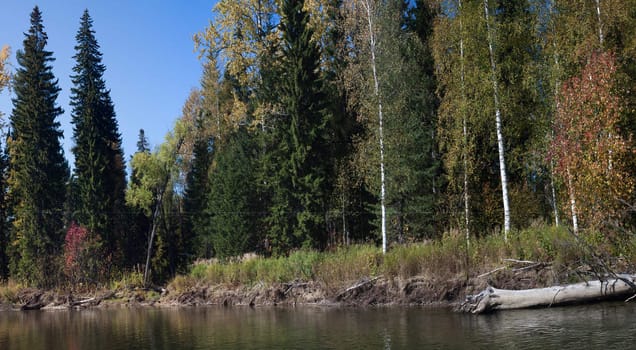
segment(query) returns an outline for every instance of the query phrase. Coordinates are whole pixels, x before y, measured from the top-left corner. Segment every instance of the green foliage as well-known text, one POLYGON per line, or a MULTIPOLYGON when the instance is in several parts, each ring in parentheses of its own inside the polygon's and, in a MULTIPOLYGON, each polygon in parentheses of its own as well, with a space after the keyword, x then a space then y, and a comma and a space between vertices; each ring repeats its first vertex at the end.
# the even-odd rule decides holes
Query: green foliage
POLYGON ((252 189, 254 185, 254 145, 245 129, 242 128, 230 135, 228 140, 222 149, 217 152, 214 171, 210 174, 209 183, 210 183, 206 213, 209 217, 209 225, 205 231, 210 237, 216 256, 221 259, 241 255, 253 249, 257 243, 257 222, 254 218, 256 211, 255 205, 256 201, 255 193, 252 189))
POLYGON ((36 6, 31 14, 31 24, 23 42, 24 48, 17 53, 18 68, 15 77, 15 95, 11 117, 11 129, 8 143, 10 159, 9 166, 9 194, 12 207, 11 260, 11 272, 14 277, 27 283, 38 286, 49 286, 55 283, 58 269, 55 262, 60 253, 63 240, 63 215, 68 169, 60 142, 62 132, 56 118, 63 112, 55 103, 60 90, 52 71, 51 63, 54 59, 51 52, 44 50, 48 40, 42 22, 41 12, 36 6))
POLYGON ((280 80, 281 107, 286 115, 277 121, 274 131, 269 137, 273 145, 272 154, 265 160, 272 163, 273 173, 266 174, 272 202, 266 222, 269 226, 268 236, 275 253, 283 253, 297 247, 317 247, 325 245, 325 211, 327 191, 326 175, 330 166, 325 139, 328 116, 325 110, 325 98, 322 81, 318 74, 320 53, 315 43, 311 40, 313 32, 308 25, 309 15, 304 8, 304 1, 290 1, 283 1, 281 8, 283 37, 282 51, 284 66, 284 73, 280 80))
POLYGON ((278 283, 283 283, 295 280, 300 280, 307 281, 315 278, 315 271, 324 255, 315 251, 303 250, 292 252, 288 257, 279 257, 265 258, 259 257, 248 259, 241 261, 214 262, 209 264, 195 264, 192 268, 189 275, 192 278, 201 282, 211 284, 221 284, 236 285, 240 284, 251 285, 258 283, 265 283, 269 284, 278 283))
MULTIPOLYGON (((9 261, 8 248, 10 241, 10 228, 8 224, 8 216, 10 208, 7 202, 6 196, 0 196, 0 281, 6 281, 9 277, 9 261)), ((6 193, 8 189, 7 179, 8 173, 8 159, 5 148, 0 152, 0 193, 6 193)))
POLYGON ((92 19, 86 10, 81 19, 81 25, 76 37, 77 42, 73 80, 74 86, 71 90, 72 121, 75 145, 73 151, 75 158, 74 174, 78 191, 71 193, 78 198, 69 199, 75 201, 77 206, 72 214, 72 219, 84 226, 93 234, 101 236, 105 247, 105 254, 112 256, 118 254, 118 248, 123 245, 122 238, 125 220, 124 201, 124 191, 126 186, 123 153, 113 104, 103 78, 105 67, 101 62, 102 56, 92 28, 92 19))

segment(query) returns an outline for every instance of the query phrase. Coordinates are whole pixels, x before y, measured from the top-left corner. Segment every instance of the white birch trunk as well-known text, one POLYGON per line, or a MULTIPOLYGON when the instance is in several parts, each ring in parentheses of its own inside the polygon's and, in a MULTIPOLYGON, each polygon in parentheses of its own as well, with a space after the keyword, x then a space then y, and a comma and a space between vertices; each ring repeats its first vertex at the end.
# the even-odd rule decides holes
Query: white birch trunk
MULTIPOLYGON (((602 28, 603 26, 601 15, 600 0, 596 0, 596 11, 598 22, 598 29, 599 41, 601 48, 602 49, 603 49, 604 41, 604 36, 602 28)), ((612 149, 609 149, 608 152, 608 172, 612 172, 613 164, 612 149)), ((613 138, 612 137, 612 133, 609 133, 608 138, 609 139, 613 138)))
POLYGON ((570 200, 570 204, 571 214, 572 220, 573 230, 576 235, 579 233, 578 218, 576 203, 576 198, 575 191, 573 185, 572 176, 568 165, 566 169, 566 173, 568 182, 568 187, 570 200))
POLYGON ((458 2, 459 13, 460 43, 460 64, 461 70, 460 72, 462 101, 464 105, 462 110, 463 144, 463 148, 462 152, 464 173, 463 176, 463 192, 465 223, 465 236, 468 251, 470 248, 469 210, 470 212, 469 204, 468 181, 467 147, 468 143, 467 130, 467 120, 465 108, 466 99, 465 88, 465 73, 464 60, 463 25, 461 16, 462 14, 462 4, 460 0, 458 2))
POLYGON ((600 4, 600 0, 596 0, 596 10, 598 22, 598 27, 599 41, 602 49, 604 41, 604 37, 602 27, 601 13, 600 4))
POLYGON ((507 241, 507 236, 510 229, 510 211, 508 193, 508 185, 504 151, 504 143, 502 129, 502 120, 500 106, 496 68, 493 46, 493 39, 489 19, 489 9, 488 0, 484 0, 485 17, 487 26, 488 45, 490 57, 491 75, 493 86, 493 93, 495 106, 496 126, 497 141, 498 147, 500 171, 502 190, 502 196, 504 211, 504 240, 507 241))
POLYGON ((380 192, 381 212, 382 251, 386 254, 387 246, 386 219, 386 213, 385 200, 386 194, 385 175, 384 152, 383 118, 382 101, 379 90, 379 83, 377 74, 376 59, 376 37, 375 37, 372 14, 372 8, 369 0, 364 0, 362 2, 367 14, 368 29, 371 60, 371 66, 373 74, 374 84, 374 93, 378 101, 379 137, 380 167, 381 193, 380 192))
POLYGON ((547 307, 565 304, 582 303, 631 295, 636 292, 633 288, 635 276, 623 275, 600 282, 599 280, 554 287, 518 290, 508 290, 489 287, 477 295, 469 295, 460 307, 460 311, 478 314, 498 310, 523 309, 541 306, 547 307))
MULTIPOLYGON (((560 226, 560 222, 558 210, 558 204, 556 195, 556 191, 554 181, 554 162, 552 159, 550 162, 550 181, 551 193, 553 208, 554 218, 555 222, 555 226, 560 226)), ((554 98, 555 104, 555 109, 554 113, 557 113, 559 108, 559 101, 558 97, 560 85, 560 80, 557 75, 555 82, 554 98)), ((554 51, 554 55, 553 55, 555 67, 558 75, 560 66, 559 61, 558 55, 556 49, 556 44, 553 40, 554 51)), ((549 11, 552 16, 556 14, 554 7, 556 3, 556 0, 549 2, 549 11)), ((551 132, 551 137, 554 138, 553 132, 551 132)))
POLYGON ((553 168, 554 166, 552 161, 551 160, 550 169, 550 181, 551 193, 553 208, 554 218, 555 222, 555 226, 558 227, 560 226, 560 222, 558 210, 558 206, 555 187, 554 180, 554 172, 553 168))

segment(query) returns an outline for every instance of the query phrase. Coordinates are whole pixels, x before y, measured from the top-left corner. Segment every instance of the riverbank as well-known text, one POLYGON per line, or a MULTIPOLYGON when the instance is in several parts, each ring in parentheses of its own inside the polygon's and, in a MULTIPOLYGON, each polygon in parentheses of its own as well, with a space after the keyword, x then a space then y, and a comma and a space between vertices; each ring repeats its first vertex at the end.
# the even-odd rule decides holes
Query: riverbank
POLYGON ((471 241, 470 250, 460 233, 450 233, 438 240, 394 246, 384 255, 378 247, 367 245, 354 245, 325 252, 297 251, 286 257, 269 258, 249 256, 233 261, 199 261, 193 264, 188 274, 178 275, 163 287, 141 288, 140 278, 123 278, 104 287, 81 292, 64 290, 45 291, 8 284, 0 288, 0 300, 3 309, 115 307, 226 305, 264 306, 269 305, 333 305, 356 306, 391 305, 423 305, 452 306, 464 300, 466 295, 477 293, 488 286, 504 289, 522 289, 546 287, 595 279, 598 274, 608 273, 604 269, 619 273, 636 271, 635 243, 615 244, 597 235, 575 237, 565 229, 552 227, 537 227, 511 234, 508 243, 496 234, 471 241))

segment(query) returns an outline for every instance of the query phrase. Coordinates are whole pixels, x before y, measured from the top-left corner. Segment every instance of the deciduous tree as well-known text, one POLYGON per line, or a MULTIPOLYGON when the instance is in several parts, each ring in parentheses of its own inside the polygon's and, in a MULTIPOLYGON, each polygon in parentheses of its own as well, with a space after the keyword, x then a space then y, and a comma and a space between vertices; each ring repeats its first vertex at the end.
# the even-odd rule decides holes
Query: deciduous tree
POLYGON ((625 162, 630 151, 633 147, 631 139, 623 139, 619 126, 623 102, 615 89, 617 68, 614 53, 595 53, 579 76, 570 79, 564 83, 559 98, 557 113, 555 117, 555 136, 551 146, 551 152, 557 163, 557 172, 567 187, 569 198, 569 207, 575 232, 579 232, 580 227, 597 227, 612 218, 616 219, 620 214, 621 201, 629 200, 633 194, 635 184, 633 174, 625 162))

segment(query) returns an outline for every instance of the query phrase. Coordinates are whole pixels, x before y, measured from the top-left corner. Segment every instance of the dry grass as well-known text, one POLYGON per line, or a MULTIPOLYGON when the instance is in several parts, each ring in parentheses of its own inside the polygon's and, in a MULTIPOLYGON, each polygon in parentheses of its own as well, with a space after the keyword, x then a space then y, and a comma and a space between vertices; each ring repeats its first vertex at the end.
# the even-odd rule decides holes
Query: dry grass
MULTIPOLYGON (((473 238, 468 251, 463 232, 452 231, 437 240, 392 247, 385 256, 378 247, 367 245, 354 245, 327 252, 320 252, 303 250, 294 252, 287 257, 265 258, 260 257, 240 262, 212 262, 195 264, 189 275, 176 277, 170 285, 177 290, 183 290, 200 284, 252 285, 256 283, 272 284, 300 280, 307 281, 312 280, 320 282, 329 291, 336 291, 363 278, 382 275, 388 278, 408 279, 417 276, 446 280, 479 275, 502 265, 504 259, 516 259, 550 263, 558 269, 567 269, 591 260, 590 251, 606 251, 608 246, 607 240, 597 234, 589 234, 576 238, 564 228, 540 225, 528 229, 510 233, 508 242, 504 242, 502 235, 494 233, 478 239, 473 238), (588 246, 584 250, 582 244, 588 246)), ((633 263, 636 258, 636 239, 631 239, 625 245, 628 249, 623 248, 622 259, 633 263)))
POLYGON ((10 279, 6 282, 0 284, 0 302, 5 303, 12 303, 16 302, 17 296, 20 290, 21 290, 25 287, 23 285, 13 280, 10 279))

